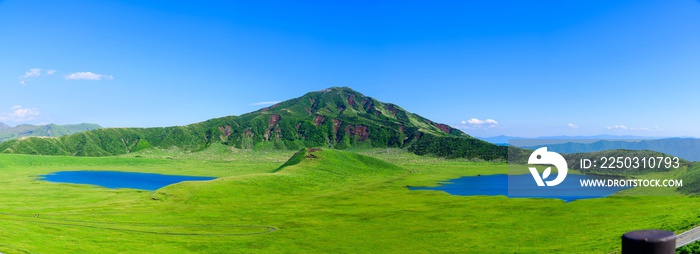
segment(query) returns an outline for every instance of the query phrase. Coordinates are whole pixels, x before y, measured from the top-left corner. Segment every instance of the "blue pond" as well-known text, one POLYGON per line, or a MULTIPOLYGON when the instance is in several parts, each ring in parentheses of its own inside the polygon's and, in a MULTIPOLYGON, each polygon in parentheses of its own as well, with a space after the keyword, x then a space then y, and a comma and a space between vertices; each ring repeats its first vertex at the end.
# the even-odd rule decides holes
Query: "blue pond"
POLYGON ((607 197, 617 192, 629 188, 627 187, 581 187, 580 181, 588 179, 614 179, 618 177, 587 175, 578 175, 572 174, 568 175, 565 181, 556 186, 538 187, 535 183, 532 176, 528 174, 520 175, 513 175, 498 174, 494 175, 468 176, 450 180, 434 187, 408 187, 412 190, 435 190, 444 191, 452 195, 469 196, 477 196, 481 195, 494 196, 500 195, 509 197, 532 198, 554 198, 563 200, 568 202, 580 199, 596 198, 607 197))
POLYGON ((108 188, 132 188, 153 191, 168 185, 184 181, 202 181, 216 179, 215 177, 186 176, 178 175, 168 175, 148 173, 125 172, 109 171, 62 171, 44 175, 41 175, 40 180, 44 180, 52 182, 96 185, 108 188))

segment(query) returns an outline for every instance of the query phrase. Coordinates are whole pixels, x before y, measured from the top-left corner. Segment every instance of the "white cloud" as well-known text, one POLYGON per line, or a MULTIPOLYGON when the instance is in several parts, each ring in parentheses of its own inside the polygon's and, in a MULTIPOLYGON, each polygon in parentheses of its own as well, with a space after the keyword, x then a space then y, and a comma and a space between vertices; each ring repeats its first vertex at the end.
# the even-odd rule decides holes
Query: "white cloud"
POLYGON ((47 76, 55 74, 57 71, 53 69, 47 70, 45 71, 40 68, 31 68, 23 75, 20 78, 19 76, 20 84, 25 85, 27 85, 26 84, 28 80, 36 78, 42 76, 42 72, 46 74, 47 76))
POLYGON ((262 102, 258 102, 250 104, 251 105, 257 106, 266 105, 273 105, 278 103, 281 101, 264 101, 262 102))
POLYGON ((20 84, 25 85, 26 85, 26 81, 29 79, 32 79, 41 76, 41 73, 42 69, 38 68, 32 68, 27 71, 26 73, 19 78, 20 82, 20 84))
POLYGON ((470 119, 465 121, 461 121, 461 126, 459 127, 463 129, 480 128, 492 128, 498 126, 499 124, 496 120, 492 119, 488 119, 482 120, 476 118, 472 118, 470 119))
POLYGON ((580 128, 579 127, 579 126, 575 124, 571 123, 568 123, 567 126, 567 128, 574 129, 580 128))
POLYGON ((629 128, 624 125, 613 125, 615 126, 610 126, 606 127, 606 129, 611 130, 617 130, 615 129, 624 130, 628 130, 629 128))
POLYGON ((37 77, 41 75, 41 69, 39 68, 33 68, 23 74, 22 78, 26 79, 28 78, 37 77))
POLYGON ((109 75, 98 74, 90 72, 77 72, 63 77, 67 80, 96 80, 109 79, 113 79, 113 76, 109 75))
MULTIPOLYGON (((94 80, 113 79, 113 76, 109 75, 99 74, 91 72, 77 72, 64 76, 64 79, 69 80, 94 80)), ((19 77, 20 84, 25 85, 30 80, 42 76, 42 74, 49 76, 57 73, 57 70, 53 69, 44 70, 40 68, 33 68, 28 70, 25 74, 19 77)))
POLYGON ((36 119, 36 117, 40 115, 39 108, 26 108, 20 105, 17 105, 10 108, 12 112, 8 113, 0 113, 0 121, 24 122, 36 119))
POLYGON ((492 119, 481 120, 476 118, 472 118, 465 122, 466 121, 462 121, 463 124, 476 125, 497 125, 498 123, 498 122, 492 119))
POLYGON ((615 126, 610 126, 606 127, 606 129, 611 130, 620 130, 639 131, 657 131, 662 130, 658 127, 651 128, 645 127, 628 127, 624 125, 613 125, 615 126))

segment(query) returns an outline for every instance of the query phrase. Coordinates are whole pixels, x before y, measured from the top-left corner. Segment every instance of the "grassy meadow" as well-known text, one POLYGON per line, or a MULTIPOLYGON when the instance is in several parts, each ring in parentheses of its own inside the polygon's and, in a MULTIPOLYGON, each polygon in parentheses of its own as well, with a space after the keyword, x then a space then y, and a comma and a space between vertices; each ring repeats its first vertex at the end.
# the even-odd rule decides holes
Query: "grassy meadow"
POLYGON ((500 196, 462 197, 435 191, 409 191, 406 186, 434 186, 441 181, 468 175, 506 173, 509 167, 504 163, 476 162, 423 157, 397 149, 381 149, 350 151, 322 150, 297 154, 294 162, 280 168, 295 152, 289 151, 232 150, 220 144, 195 153, 177 150, 145 150, 121 156, 99 158, 0 154, 0 253, 280 253, 361 253, 607 253, 619 250, 621 233, 636 229, 659 228, 680 232, 700 223, 700 199, 687 196, 656 196, 642 197, 622 196, 574 201, 569 203, 554 199, 511 199, 500 196), (130 189, 110 189, 87 185, 61 184, 35 180, 39 175, 64 170, 108 170, 206 176, 217 176, 217 180, 174 184, 153 192, 130 189))

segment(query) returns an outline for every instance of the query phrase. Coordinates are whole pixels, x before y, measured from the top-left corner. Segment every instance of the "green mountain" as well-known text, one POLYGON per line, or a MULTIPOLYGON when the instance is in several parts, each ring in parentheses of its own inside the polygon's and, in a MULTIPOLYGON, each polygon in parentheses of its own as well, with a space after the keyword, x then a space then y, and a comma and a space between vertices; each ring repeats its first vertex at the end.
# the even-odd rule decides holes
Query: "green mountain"
POLYGON ((165 148, 176 147, 191 151, 201 150, 216 142, 242 149, 286 149, 295 150, 306 147, 325 147, 339 149, 381 147, 401 147, 420 155, 429 154, 444 157, 478 158, 487 160, 506 159, 508 148, 497 146, 470 136, 445 124, 437 123, 407 111, 396 105, 379 101, 348 88, 335 87, 314 92, 239 116, 227 116, 185 126, 158 128, 112 128, 95 130, 52 139, 29 138, 0 143, 0 152, 11 153, 58 155, 101 156, 124 154, 152 147, 165 148))
POLYGON ((58 137, 91 130, 103 128, 96 124, 89 124, 85 123, 81 124, 63 125, 50 124, 46 125, 19 125, 15 127, 11 127, 0 122, 0 142, 12 139, 31 136, 48 137, 58 137))

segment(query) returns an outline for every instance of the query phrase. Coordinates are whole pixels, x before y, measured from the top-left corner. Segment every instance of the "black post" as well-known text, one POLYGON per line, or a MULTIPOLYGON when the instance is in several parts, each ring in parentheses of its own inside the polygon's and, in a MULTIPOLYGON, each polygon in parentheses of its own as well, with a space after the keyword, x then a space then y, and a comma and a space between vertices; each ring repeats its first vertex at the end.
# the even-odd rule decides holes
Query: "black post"
POLYGON ((622 237, 622 254, 629 254, 633 253, 638 254, 674 254, 676 246, 676 237, 673 232, 662 230, 638 230, 625 233, 622 237))

